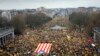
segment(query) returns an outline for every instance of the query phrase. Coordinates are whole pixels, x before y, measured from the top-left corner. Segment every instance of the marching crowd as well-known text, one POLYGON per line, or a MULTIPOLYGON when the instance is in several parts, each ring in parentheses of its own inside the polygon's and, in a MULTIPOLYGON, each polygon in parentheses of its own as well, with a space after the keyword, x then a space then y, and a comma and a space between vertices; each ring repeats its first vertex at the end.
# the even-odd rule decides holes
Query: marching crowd
POLYGON ((92 37, 89 41, 87 38, 89 36, 86 36, 86 35, 82 33, 77 33, 79 32, 72 30, 74 31, 64 30, 52 30, 48 28, 39 28, 41 29, 37 29, 33 30, 27 29, 23 35, 19 36, 16 37, 19 37, 13 40, 14 42, 8 45, 7 48, 8 48, 9 52, 6 53, 11 55, 8 56, 29 56, 27 55, 31 56, 34 51, 39 43, 44 42, 42 43, 47 42, 53 43, 52 44, 52 46, 49 54, 47 55, 50 56, 98 56, 100 50, 98 51, 99 46, 95 43, 93 42, 92 37), (12 49, 9 50, 10 46, 11 47, 15 49, 14 50, 10 50, 12 49))
MULTIPOLYGON (((33 34, 35 34, 34 37, 38 37, 38 39, 36 38, 38 40, 34 40, 34 44, 36 44, 34 49, 35 51, 36 46, 37 48, 38 43, 43 42, 49 42, 53 44, 51 50, 49 54, 50 56, 54 55, 59 56, 76 56, 74 55, 79 56, 93 56, 98 54, 98 52, 97 47, 98 49, 97 44, 93 43, 93 40, 90 39, 89 41, 87 38, 88 36, 82 34, 84 33, 79 33, 75 31, 61 30, 52 30, 48 28, 45 29, 37 29, 33 31, 33 34), (91 45, 93 44, 96 46, 91 45)), ((27 34, 29 34, 28 32, 27 34)))

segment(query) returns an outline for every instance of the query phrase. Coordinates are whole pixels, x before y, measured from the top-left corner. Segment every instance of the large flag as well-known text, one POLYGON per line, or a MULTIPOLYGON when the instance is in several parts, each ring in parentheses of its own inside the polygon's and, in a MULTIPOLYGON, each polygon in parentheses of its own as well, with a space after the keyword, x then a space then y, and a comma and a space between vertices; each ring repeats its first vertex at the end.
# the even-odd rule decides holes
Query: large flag
POLYGON ((51 48, 52 44, 53 43, 39 43, 37 47, 34 52, 35 53, 43 53, 48 54, 51 48))

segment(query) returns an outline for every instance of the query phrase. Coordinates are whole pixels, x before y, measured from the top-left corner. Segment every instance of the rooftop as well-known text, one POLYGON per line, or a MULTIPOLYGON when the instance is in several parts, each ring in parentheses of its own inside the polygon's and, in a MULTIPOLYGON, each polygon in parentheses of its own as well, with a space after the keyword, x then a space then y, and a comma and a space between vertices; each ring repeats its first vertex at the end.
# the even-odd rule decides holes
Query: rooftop
POLYGON ((0 28, 0 33, 7 31, 9 28, 0 28))
POLYGON ((11 30, 15 30, 12 28, 0 28, 0 34, 5 33, 3 32, 7 32, 11 30))
POLYGON ((95 31, 99 33, 100 33, 100 27, 95 27, 94 30, 95 31))

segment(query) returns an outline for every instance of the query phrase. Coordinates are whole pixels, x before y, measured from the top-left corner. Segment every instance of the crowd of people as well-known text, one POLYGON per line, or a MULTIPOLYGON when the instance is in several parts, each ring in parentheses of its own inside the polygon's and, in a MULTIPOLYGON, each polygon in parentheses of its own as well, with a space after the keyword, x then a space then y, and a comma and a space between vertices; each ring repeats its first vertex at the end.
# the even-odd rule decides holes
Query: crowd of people
POLYGON ((29 56, 27 55, 31 56, 34 51, 38 45, 39 43, 43 43, 48 42, 52 43, 52 46, 49 54, 47 55, 50 56, 54 56, 52 55, 57 56, 99 56, 97 55, 98 53, 98 45, 95 43, 94 42, 90 43, 89 42, 87 39, 88 36, 84 35, 86 34, 80 33, 76 31, 75 30, 71 31, 67 29, 63 30, 51 30, 50 28, 46 27, 42 28, 38 28, 34 30, 32 29, 28 29, 22 34, 24 35, 16 36, 17 37, 10 42, 13 42, 8 45, 7 46, 6 50, 4 54, 6 54, 8 56, 29 56))

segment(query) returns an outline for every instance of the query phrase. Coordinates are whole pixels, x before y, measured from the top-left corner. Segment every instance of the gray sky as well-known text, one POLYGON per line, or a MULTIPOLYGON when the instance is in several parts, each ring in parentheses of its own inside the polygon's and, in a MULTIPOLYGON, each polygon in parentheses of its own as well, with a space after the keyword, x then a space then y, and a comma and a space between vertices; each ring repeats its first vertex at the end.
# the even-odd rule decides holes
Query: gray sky
POLYGON ((28 9, 29 7, 29 9, 41 7, 42 5, 42 7, 51 8, 70 8, 75 7, 73 8, 78 7, 87 7, 91 6, 100 7, 100 3, 99 0, 0 0, 0 9, 26 9, 24 8, 28 9))

